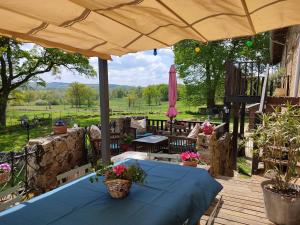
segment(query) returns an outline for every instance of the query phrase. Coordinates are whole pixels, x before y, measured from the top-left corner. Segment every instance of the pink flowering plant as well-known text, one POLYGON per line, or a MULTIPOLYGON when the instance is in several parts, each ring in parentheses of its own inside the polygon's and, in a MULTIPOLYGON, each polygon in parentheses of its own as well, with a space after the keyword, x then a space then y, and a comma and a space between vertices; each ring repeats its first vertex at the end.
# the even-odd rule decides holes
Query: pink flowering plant
POLYGON ((187 151, 180 154, 180 156, 181 160, 183 161, 198 162, 200 161, 200 154, 197 152, 187 151))
POLYGON ((7 163, 3 163, 1 164, 0 165, 0 173, 10 172, 11 170, 11 166, 7 163))
POLYGON ((119 179, 129 180, 130 181, 134 183, 144 183, 144 182, 146 175, 145 171, 136 163, 137 164, 132 164, 128 166, 121 164, 114 166, 111 164, 107 166, 100 165, 98 170, 96 170, 96 177, 90 179, 91 182, 96 181, 98 181, 98 176, 104 176, 105 180, 104 181, 119 179))
POLYGON ((202 125, 202 130, 205 135, 211 135, 213 133, 214 129, 214 125, 209 122, 210 121, 205 121, 202 125))

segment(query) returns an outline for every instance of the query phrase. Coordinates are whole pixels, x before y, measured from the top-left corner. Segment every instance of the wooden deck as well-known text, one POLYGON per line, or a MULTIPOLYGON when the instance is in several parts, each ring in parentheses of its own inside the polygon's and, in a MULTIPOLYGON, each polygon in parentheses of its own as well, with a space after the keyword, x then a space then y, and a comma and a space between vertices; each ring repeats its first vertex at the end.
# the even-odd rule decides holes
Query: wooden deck
MULTIPOLYGON (((237 178, 221 177, 217 179, 223 186, 223 189, 216 198, 219 199, 222 197, 222 199, 220 203, 214 220, 214 224, 244 224, 254 225, 273 224, 266 217, 263 198, 260 183, 265 179, 259 176, 254 176, 250 179, 244 178, 237 178)), ((205 225, 213 209, 217 202, 215 202, 201 219, 198 224, 205 225)))

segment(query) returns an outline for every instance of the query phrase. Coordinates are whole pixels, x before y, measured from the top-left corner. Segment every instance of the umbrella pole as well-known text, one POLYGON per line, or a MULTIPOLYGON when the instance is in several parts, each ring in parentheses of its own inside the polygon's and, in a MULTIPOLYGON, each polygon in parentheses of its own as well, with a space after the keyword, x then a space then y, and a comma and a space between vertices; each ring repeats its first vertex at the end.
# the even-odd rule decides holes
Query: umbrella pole
POLYGON ((172 124, 173 118, 171 116, 170 121, 170 133, 172 136, 172 124))

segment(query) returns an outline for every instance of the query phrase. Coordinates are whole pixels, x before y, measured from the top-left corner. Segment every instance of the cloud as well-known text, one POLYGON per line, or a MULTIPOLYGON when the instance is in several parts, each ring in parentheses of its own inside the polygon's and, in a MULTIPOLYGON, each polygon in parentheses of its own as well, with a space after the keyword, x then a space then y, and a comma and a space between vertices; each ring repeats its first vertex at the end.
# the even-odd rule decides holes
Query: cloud
MULTIPOLYGON (((146 86, 150 84, 168 83, 168 73, 170 65, 174 63, 174 58, 173 51, 169 48, 165 48, 163 49, 158 49, 158 55, 156 56, 153 55, 153 51, 147 51, 135 53, 130 53, 121 57, 112 57, 113 60, 108 63, 109 82, 112 84, 128 85, 133 86, 146 86)), ((78 74, 73 74, 73 73, 62 68, 60 79, 56 78, 50 74, 47 74, 40 76, 48 82, 58 81, 62 82, 66 82, 70 83, 75 81, 85 83, 98 83, 98 78, 87 78, 78 74)), ((94 57, 89 59, 91 64, 96 70, 98 70, 98 59, 94 57)))

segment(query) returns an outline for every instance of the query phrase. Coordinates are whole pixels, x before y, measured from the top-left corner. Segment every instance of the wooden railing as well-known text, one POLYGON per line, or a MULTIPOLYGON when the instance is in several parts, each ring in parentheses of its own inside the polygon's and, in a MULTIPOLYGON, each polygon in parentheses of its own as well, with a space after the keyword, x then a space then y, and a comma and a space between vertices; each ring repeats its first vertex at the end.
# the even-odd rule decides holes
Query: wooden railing
MULTIPOLYGON (((172 124, 172 130, 176 133, 186 133, 193 129, 197 123, 203 124, 203 121, 191 121, 181 120, 176 123, 177 124, 172 124)), ((165 131, 170 130, 170 124, 167 120, 157 119, 147 119, 147 126, 149 126, 156 127, 154 128, 158 131, 165 131)), ((219 137, 219 134, 223 134, 225 129, 225 123, 211 123, 213 124, 217 127, 215 127, 215 132, 217 132, 219 137)))

